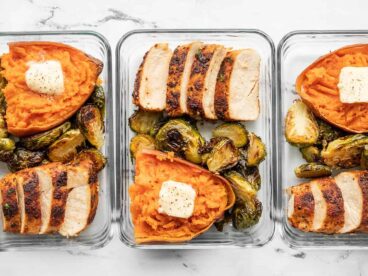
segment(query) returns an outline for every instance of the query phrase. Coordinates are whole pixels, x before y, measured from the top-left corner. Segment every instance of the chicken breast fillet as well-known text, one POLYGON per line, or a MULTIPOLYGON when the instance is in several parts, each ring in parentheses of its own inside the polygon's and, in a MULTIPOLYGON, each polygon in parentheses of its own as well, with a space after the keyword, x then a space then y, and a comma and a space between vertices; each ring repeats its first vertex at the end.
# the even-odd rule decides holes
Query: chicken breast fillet
POLYGON ((0 215, 2 216, 3 232, 12 232, 16 233, 21 231, 21 211, 19 207, 18 201, 17 182, 15 177, 12 173, 3 178, 0 182, 0 206, 1 204, 0 215))

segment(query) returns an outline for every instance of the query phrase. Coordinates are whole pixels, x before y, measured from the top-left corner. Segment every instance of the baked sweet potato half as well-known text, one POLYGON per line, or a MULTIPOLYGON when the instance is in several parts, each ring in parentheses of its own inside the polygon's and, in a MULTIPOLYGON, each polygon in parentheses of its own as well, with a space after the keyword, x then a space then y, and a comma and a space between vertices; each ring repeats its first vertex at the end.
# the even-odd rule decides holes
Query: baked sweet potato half
POLYGON ((9 53, 4 54, 1 58, 1 66, 3 69, 1 73, 7 81, 7 85, 3 90, 7 102, 6 117, 8 131, 12 134, 19 137, 31 135, 40 132, 48 130, 62 123, 74 114, 84 103, 92 93, 103 66, 102 62, 90 56, 75 48, 61 43, 38 41, 36 42, 21 42, 9 43, 9 53), (53 95, 38 93, 28 87, 26 80, 26 73, 31 63, 39 63, 47 61, 56 61, 60 63, 63 75, 63 93, 53 95))
POLYGON ((217 219, 221 218, 226 210, 232 207, 235 201, 235 195, 228 181, 223 178, 189 162, 171 156, 170 154, 152 150, 142 150, 137 154, 136 161, 136 172, 134 184, 130 186, 129 193, 131 201, 130 209, 134 226, 135 238, 137 243, 159 242, 184 242, 192 239, 209 229, 217 219), (158 211, 160 191, 163 182, 169 180, 178 181, 192 186, 196 193, 193 214, 188 218, 180 218, 166 215, 158 211))

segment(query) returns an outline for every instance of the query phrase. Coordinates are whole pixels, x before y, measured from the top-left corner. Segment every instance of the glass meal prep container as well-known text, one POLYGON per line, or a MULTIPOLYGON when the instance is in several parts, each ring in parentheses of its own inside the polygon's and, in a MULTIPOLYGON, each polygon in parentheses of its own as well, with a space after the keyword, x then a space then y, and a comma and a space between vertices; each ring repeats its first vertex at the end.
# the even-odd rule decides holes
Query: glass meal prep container
MULTIPOLYGON (((121 38, 116 49, 116 95, 117 127, 116 138, 118 162, 117 179, 117 220, 119 227, 119 235, 122 242, 131 247, 157 249, 168 248, 172 249, 226 247, 259 247, 267 243, 272 238, 275 226, 273 218, 274 212, 274 203, 273 198, 275 185, 273 180, 272 161, 273 152, 272 135, 273 128, 272 119, 272 94, 274 87, 274 47, 270 38, 260 31, 256 30, 137 30, 128 33, 121 38), (231 226, 225 227, 224 232, 219 232, 213 227, 207 232, 188 242, 175 244, 166 243, 136 244, 134 234, 130 211, 130 201, 128 191, 129 186, 133 183, 134 175, 134 167, 129 149, 130 139, 135 135, 129 128, 128 119, 137 108, 132 104, 132 95, 136 73, 146 51, 156 43, 167 42, 172 50, 180 44, 188 43, 194 41, 202 41, 206 43, 213 43, 222 44, 226 47, 241 48, 253 48, 258 52, 261 58, 260 75, 260 115, 257 121, 245 123, 247 129, 253 131, 260 136, 266 145, 268 154, 265 161, 261 163, 260 170, 262 181, 261 189, 257 194, 263 205, 263 213, 258 225, 244 231, 237 231, 231 226)), ((214 124, 206 123, 198 123, 199 129, 202 135, 208 139, 214 124)))
MULTIPOLYGON (((108 162, 104 170, 99 173, 99 183, 100 183, 98 208, 93 222, 77 237, 68 239, 57 234, 51 235, 30 235, 12 234, 3 232, 1 222, 0 223, 0 251, 17 250, 51 249, 74 250, 80 250, 104 247, 112 237, 112 214, 114 198, 114 173, 115 169, 114 154, 113 115, 113 101, 111 67, 111 52, 109 44, 105 38, 96 32, 87 31, 83 32, 69 31, 63 31, 61 32, 41 32, 7 33, 0 33, 0 55, 9 51, 7 43, 17 41, 50 41, 64 43, 75 47, 102 61, 104 65, 103 71, 100 75, 106 96, 105 137, 105 143, 102 149, 103 154, 108 157, 108 162)), ((9 172, 5 163, 0 163, 0 178, 9 172)))
POLYGON ((274 104, 274 111, 276 115, 276 134, 274 143, 277 145, 276 157, 273 170, 277 173, 277 181, 279 188, 277 207, 278 211, 277 217, 280 222, 281 234, 283 239, 289 246, 300 248, 349 248, 367 248, 368 244, 368 234, 342 234, 330 235, 314 233, 305 233, 294 228, 288 223, 287 216, 287 205, 288 197, 286 193, 286 188, 306 181, 296 177, 294 173, 294 168, 300 164, 305 163, 298 149, 287 143, 284 134, 284 120, 288 109, 294 100, 299 98, 295 90, 295 82, 298 75, 309 65, 321 56, 325 55, 332 51, 348 45, 363 43, 368 43, 368 31, 298 31, 287 34, 280 42, 278 48, 277 66, 278 68, 278 86, 276 98, 274 104))

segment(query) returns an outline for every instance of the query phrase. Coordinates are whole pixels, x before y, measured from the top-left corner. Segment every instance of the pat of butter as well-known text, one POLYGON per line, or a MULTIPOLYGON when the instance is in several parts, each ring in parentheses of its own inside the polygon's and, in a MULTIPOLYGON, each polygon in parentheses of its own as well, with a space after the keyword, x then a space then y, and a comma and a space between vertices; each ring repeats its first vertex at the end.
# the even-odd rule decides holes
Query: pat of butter
POLYGON ((28 69, 25 74, 26 84, 32 91, 45 94, 55 95, 61 94, 64 90, 64 78, 63 74, 62 67, 59 61, 50 60, 42 62, 28 62, 28 69))
POLYGON ((161 189, 159 195, 159 205, 158 212, 166 214, 173 217, 184 218, 188 218, 192 216, 194 209, 194 204, 196 196, 195 190, 189 185, 185 183, 170 180, 162 183, 161 189))
POLYGON ((344 103, 368 103, 368 67, 343 67, 340 72, 339 81, 338 86, 340 94, 340 101, 344 103))

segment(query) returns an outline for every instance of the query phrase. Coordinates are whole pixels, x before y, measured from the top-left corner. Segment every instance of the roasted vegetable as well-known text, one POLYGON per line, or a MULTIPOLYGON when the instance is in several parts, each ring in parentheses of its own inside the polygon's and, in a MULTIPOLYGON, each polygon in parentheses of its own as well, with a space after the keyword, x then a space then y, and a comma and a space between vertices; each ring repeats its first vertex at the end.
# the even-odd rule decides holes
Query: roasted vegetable
POLYGON ((227 180, 228 179, 232 186, 235 194, 238 201, 247 201, 256 196, 257 191, 252 185, 252 184, 247 181, 241 174, 237 172, 232 170, 233 171, 226 172, 224 176, 227 180))
POLYGON ((361 162, 360 164, 361 168, 366 170, 367 168, 368 170, 368 146, 365 146, 364 150, 362 152, 361 158, 361 162))
POLYGON ((88 103, 95 105, 100 111, 103 118, 105 114, 105 94, 102 86, 100 85, 96 85, 93 92, 88 101, 88 103))
POLYGON ((104 140, 104 123, 99 110, 96 106, 92 105, 85 105, 78 111, 77 116, 77 122, 78 126, 82 133, 89 142, 92 145, 99 149, 103 146, 104 140))
POLYGON ((163 151, 172 151, 178 155, 183 156, 189 161, 198 164, 202 162, 201 154, 199 152, 200 148, 204 145, 204 140, 200 134, 195 127, 188 122, 182 119, 174 119, 168 121, 165 125, 161 127, 155 137, 155 140, 157 148, 163 151))
POLYGON ((235 229, 239 230, 243 230, 257 224, 262 214, 262 206, 261 202, 255 197, 253 197, 247 201, 237 202, 235 205, 232 211, 232 223, 235 229))
POLYGON ((163 118, 162 118, 155 123, 152 127, 149 132, 149 136, 150 135, 153 137, 155 137, 158 132, 162 126, 166 124, 168 122, 169 118, 167 117, 163 118))
POLYGON ((6 101, 5 96, 2 90, 6 85, 7 83, 6 79, 5 79, 1 73, 0 74, 0 113, 1 115, 5 115, 6 109, 6 101))
POLYGON ((95 170, 98 172, 102 170, 105 167, 107 160, 99 150, 93 148, 91 149, 85 149, 83 150, 79 153, 78 154, 76 158, 79 160, 83 160, 88 159, 92 161, 94 165, 95 170))
POLYGON ((214 223, 215 226, 218 231, 222 232, 223 230, 225 225, 230 222, 232 218, 231 215, 230 211, 228 209, 226 212, 225 210, 223 217, 219 220, 214 223))
POLYGON ((144 134, 150 134, 151 129, 162 119, 162 113, 160 112, 152 112, 140 110, 136 110, 133 114, 129 119, 129 125, 132 130, 137 133, 144 134))
POLYGON ((247 167, 244 161, 245 160, 240 160, 238 164, 230 170, 236 171, 237 172, 249 182, 253 188, 257 191, 260 189, 261 185, 261 177, 259 172, 259 168, 257 166, 253 167, 247 167))
POLYGON ((212 172, 219 172, 232 167, 236 165, 240 159, 240 155, 238 150, 233 143, 233 141, 228 138, 223 137, 214 145, 206 161, 208 169, 212 172))
POLYGON ((71 122, 66 122, 61 125, 55 128, 45 132, 40 133, 30 136, 22 138, 20 138, 19 144, 23 147, 30 150, 38 150, 46 148, 52 144, 55 141, 64 133, 68 130, 69 130, 71 126, 71 122))
POLYGON ((155 149, 155 141, 151 136, 144 134, 138 134, 131 139, 130 144, 130 151, 133 158, 135 158, 137 153, 142 150, 145 149, 155 149))
POLYGON ((317 121, 319 129, 319 137, 317 141, 317 144, 324 146, 325 146, 330 142, 337 139, 345 134, 344 133, 344 132, 338 129, 326 122, 320 119, 317 119, 317 121))
POLYGON ((326 148, 322 150, 321 154, 321 158, 324 164, 334 168, 351 168, 359 165, 361 158, 361 154, 366 145, 368 145, 368 136, 361 134, 356 134, 342 137, 333 141, 328 144, 326 148))
POLYGON ((34 167, 42 164, 42 163, 45 159, 45 153, 41 151, 31 151, 21 148, 17 148, 11 156, 8 161, 7 159, 7 165, 8 167, 11 172, 15 172, 23 169, 28 168, 34 167))
POLYGON ((295 175, 299 178, 316 178, 320 177, 329 176, 333 173, 330 167, 321 164, 315 163, 306 163, 308 164, 303 164, 294 169, 295 175))
POLYGON ((301 101, 297 99, 289 109, 286 116, 285 123, 285 136, 287 141, 292 144, 297 146, 302 147, 315 144, 317 142, 319 135, 319 130, 318 125, 315 119, 313 114, 307 106, 301 101))
POLYGON ((213 137, 226 137, 232 140, 235 146, 237 147, 241 147, 245 146, 248 142, 248 133, 244 126, 242 124, 238 123, 223 123, 215 128, 212 133, 213 137))
POLYGON ((300 148, 300 152, 301 152, 303 157, 306 161, 310 163, 311 162, 318 162, 320 159, 320 150, 318 147, 314 146, 307 146, 309 147, 300 148))
POLYGON ((265 158, 266 156, 266 148, 260 137, 256 136, 253 132, 248 135, 249 139, 249 143, 248 147, 246 151, 246 162, 247 166, 251 166, 250 167, 259 165, 265 158))
POLYGON ((48 152, 48 156, 51 161, 55 161, 66 162, 71 160, 77 155, 78 149, 83 147, 85 142, 85 138, 84 137, 79 129, 71 129, 65 133, 49 147, 48 152))
POLYGON ((12 139, 8 138, 0 138, 0 161, 4 162, 8 162, 13 156, 13 151, 14 151, 16 147, 15 143, 12 139))
POLYGON ((0 138, 4 138, 8 137, 8 132, 6 126, 6 122, 4 117, 5 116, 1 114, 1 111, 0 114, 0 138))

